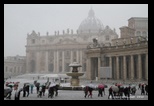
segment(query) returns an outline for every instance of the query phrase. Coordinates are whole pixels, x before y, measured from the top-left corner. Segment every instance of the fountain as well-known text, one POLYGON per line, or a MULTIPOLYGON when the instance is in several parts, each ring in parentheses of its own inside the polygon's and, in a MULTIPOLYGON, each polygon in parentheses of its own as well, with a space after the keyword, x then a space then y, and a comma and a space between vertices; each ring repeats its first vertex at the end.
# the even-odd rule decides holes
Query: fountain
POLYGON ((68 66, 73 68, 72 71, 72 72, 65 73, 67 74, 67 75, 72 77, 71 80, 71 84, 69 85, 74 86, 79 86, 79 76, 81 76, 85 74, 83 73, 78 73, 78 67, 83 67, 81 65, 76 62, 74 62, 68 66))

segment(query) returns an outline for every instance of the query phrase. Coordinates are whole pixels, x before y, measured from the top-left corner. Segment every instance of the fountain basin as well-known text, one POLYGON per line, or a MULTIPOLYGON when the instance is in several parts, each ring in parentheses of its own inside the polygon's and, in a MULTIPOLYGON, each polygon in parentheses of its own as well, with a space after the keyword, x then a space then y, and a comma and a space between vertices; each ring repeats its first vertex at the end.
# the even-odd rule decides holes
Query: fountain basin
POLYGON ((77 77, 84 75, 84 73, 73 72, 71 73, 66 73, 68 76, 77 77))

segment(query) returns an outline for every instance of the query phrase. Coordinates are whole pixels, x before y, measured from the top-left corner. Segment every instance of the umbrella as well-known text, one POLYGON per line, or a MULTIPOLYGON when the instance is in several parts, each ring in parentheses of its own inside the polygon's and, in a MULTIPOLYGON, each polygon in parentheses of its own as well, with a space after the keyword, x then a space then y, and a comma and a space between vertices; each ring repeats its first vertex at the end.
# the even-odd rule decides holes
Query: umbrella
POLYGON ((122 84, 117 84, 117 86, 122 86, 122 84))
POLYGON ((103 84, 99 84, 98 87, 99 88, 104 88, 104 85, 103 84))
POLYGON ((11 83, 6 86, 10 87, 13 87, 14 85, 15 84, 11 83))
POLYGON ((96 87, 92 84, 88 84, 87 86, 89 86, 89 87, 94 89, 96 87))
POLYGON ((118 92, 119 90, 120 89, 116 86, 112 86, 112 90, 115 92, 118 92))
POLYGON ((12 89, 9 87, 5 87, 4 90, 4 97, 6 97, 9 92, 12 92, 12 89))
POLYGON ((57 86, 55 85, 57 84, 54 83, 50 84, 49 88, 50 87, 57 86))
POLYGON ((25 86, 30 86, 30 83, 24 83, 25 86))
POLYGON ((137 86, 135 85, 131 85, 131 88, 135 88, 137 86))

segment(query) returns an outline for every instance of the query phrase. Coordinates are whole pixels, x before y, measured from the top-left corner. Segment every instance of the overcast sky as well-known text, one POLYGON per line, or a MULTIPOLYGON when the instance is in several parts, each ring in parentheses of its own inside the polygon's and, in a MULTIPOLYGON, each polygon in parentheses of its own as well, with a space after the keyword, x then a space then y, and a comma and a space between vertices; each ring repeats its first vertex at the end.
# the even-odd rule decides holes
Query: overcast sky
POLYGON ((60 34, 62 34, 62 30, 67 30, 67 28, 72 29, 75 33, 78 28, 80 24, 84 19, 88 17, 88 12, 91 8, 91 6, 94 11, 97 18, 101 20, 104 26, 108 25, 111 29, 115 28, 118 35, 120 35, 120 32, 119 27, 126 26, 128 25, 128 19, 132 17, 148 17, 148 4, 5 4, 4 7, 4 56, 14 56, 18 55, 25 56, 26 54, 26 47, 25 49, 27 34, 28 33, 30 34, 35 29, 36 33, 40 32, 40 35, 46 35, 47 30, 48 31, 50 35, 54 35, 54 31, 60 31, 60 34))

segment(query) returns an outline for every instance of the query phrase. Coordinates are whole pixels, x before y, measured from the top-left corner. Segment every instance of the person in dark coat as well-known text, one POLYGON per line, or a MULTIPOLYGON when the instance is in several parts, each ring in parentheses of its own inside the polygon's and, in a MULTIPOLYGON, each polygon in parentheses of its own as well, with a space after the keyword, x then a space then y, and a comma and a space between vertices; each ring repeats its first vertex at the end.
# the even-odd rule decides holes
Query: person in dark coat
POLYGON ((98 88, 98 97, 101 96, 102 98, 103 94, 104 93, 102 93, 104 88, 98 88))
POLYGON ((144 91, 145 87, 144 89, 144 83, 141 87, 141 95, 144 94, 145 96, 145 89, 144 91))
POLYGON ((15 100, 20 100, 20 95, 21 91, 23 91, 22 87, 21 89, 17 90, 15 93, 15 100))
POLYGON ((42 87, 42 93, 44 97, 45 95, 46 86, 44 84, 42 87))
POLYGON ((148 87, 147 83, 145 87, 146 95, 148 95, 148 87))
POLYGON ((90 87, 87 86, 85 87, 84 88, 85 97, 84 95, 85 99, 88 94, 88 88, 90 87))
POLYGON ((113 100, 114 98, 113 99, 113 94, 112 85, 109 89, 109 94, 108 98, 109 100, 111 94, 112 98, 113 100))
POLYGON ((23 97, 27 96, 26 95, 26 84, 24 84, 23 89, 23 97))
POLYGON ((32 84, 30 85, 31 91, 31 95, 33 93, 33 89, 34 85, 32 84))
POLYGON ((28 84, 25 88, 27 93, 27 98, 29 95, 29 86, 28 84))
POLYGON ((93 88, 89 87, 89 91, 88 98, 90 95, 92 99, 92 94, 93 88))

